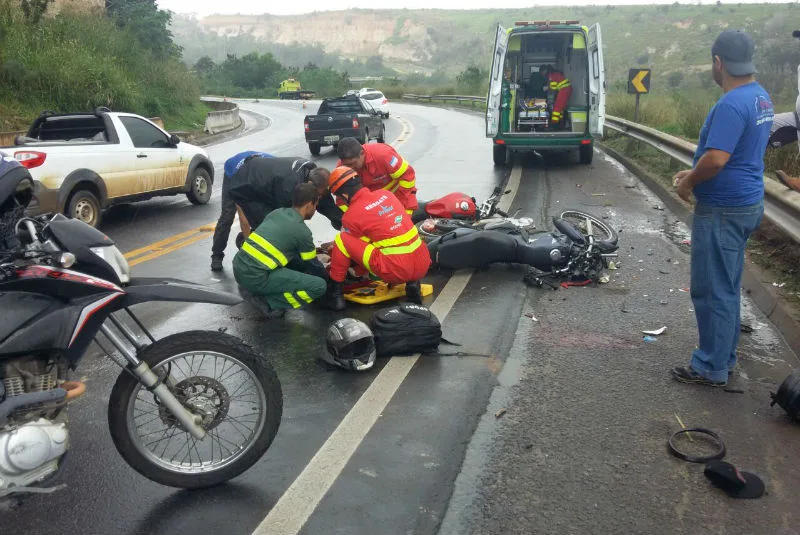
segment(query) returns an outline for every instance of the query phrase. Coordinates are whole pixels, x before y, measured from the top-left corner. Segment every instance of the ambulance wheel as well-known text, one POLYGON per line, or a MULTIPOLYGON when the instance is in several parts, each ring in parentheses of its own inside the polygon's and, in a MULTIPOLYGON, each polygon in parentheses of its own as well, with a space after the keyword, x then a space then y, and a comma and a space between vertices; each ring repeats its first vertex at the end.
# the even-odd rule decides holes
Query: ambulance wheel
POLYGON ((493 146, 493 161, 496 166, 505 166, 507 158, 507 147, 504 145, 497 145, 497 144, 493 146))
POLYGON ((593 144, 589 144, 587 145, 581 145, 579 150, 580 164, 587 165, 591 164, 593 157, 593 144))

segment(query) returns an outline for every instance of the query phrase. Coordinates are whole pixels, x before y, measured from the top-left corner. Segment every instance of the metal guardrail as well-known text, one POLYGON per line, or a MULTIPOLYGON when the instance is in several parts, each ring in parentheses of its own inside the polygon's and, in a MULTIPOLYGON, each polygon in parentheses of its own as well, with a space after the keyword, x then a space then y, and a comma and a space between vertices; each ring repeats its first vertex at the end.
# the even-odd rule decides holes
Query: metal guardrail
MULTIPOLYGON (((613 116, 605 116, 605 127, 621 133, 629 137, 645 143, 689 167, 693 165, 693 157, 697 146, 687 141, 646 126, 613 116)), ((765 177, 765 218, 797 243, 800 243, 800 193, 789 190, 775 180, 765 177)))
POLYGON ((427 95, 405 94, 401 97, 407 100, 422 101, 426 102, 441 101, 445 103, 449 101, 455 101, 459 103, 469 102, 473 106, 477 103, 486 103, 486 97, 453 95, 427 95))
MULTIPOLYGON (((625 119, 606 115, 605 120, 605 127, 647 144, 675 160, 689 167, 693 165, 693 157, 697 147, 693 143, 625 119)), ((794 241, 800 244, 800 193, 788 189, 775 180, 765 177, 765 218, 794 241)), ((486 103, 486 97, 454 95, 427 95, 403 94, 402 99, 430 102, 439 101, 445 102, 450 101, 478 103, 486 103)))

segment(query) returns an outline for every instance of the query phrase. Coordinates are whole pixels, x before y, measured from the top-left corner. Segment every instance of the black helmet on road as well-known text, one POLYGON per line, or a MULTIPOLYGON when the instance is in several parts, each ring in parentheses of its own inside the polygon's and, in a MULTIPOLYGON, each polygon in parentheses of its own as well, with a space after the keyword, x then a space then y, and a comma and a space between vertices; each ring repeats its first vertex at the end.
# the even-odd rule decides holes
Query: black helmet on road
POLYGON ((343 318, 332 323, 328 329, 326 336, 326 346, 322 359, 330 364, 352 371, 364 371, 369 369, 374 365, 376 354, 376 348, 372 332, 364 322, 351 318, 343 318))

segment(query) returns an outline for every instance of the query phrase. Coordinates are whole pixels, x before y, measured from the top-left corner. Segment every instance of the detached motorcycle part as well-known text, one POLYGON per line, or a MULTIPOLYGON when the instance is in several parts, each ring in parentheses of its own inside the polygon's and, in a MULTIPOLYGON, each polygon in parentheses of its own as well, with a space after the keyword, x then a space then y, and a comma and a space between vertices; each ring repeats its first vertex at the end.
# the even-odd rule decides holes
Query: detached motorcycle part
POLYGON ((217 485, 239 475, 260 459, 275 438, 282 415, 282 396, 280 384, 271 365, 241 340, 223 333, 195 331, 171 335, 143 349, 139 354, 141 361, 159 381, 158 388, 165 388, 185 411, 190 413, 204 430, 205 438, 200 441, 192 437, 187 426, 170 407, 165 412, 166 398, 156 390, 150 390, 128 373, 121 373, 112 390, 108 407, 108 418, 112 439, 121 456, 139 473, 152 480, 165 485, 183 488, 199 488, 217 485), (252 393, 252 400, 243 400, 248 393, 252 393))
POLYGON ((668 448, 671 454, 676 457, 685 461, 695 463, 706 463, 712 460, 718 460, 724 458, 726 451, 725 445, 721 438, 714 432, 706 428, 698 428, 683 429, 674 433, 670 438, 668 442, 668 448), (676 439, 679 435, 693 433, 705 435, 711 438, 713 442, 717 445, 717 451, 711 455, 703 456, 690 456, 678 450, 674 443, 676 439))
POLYGON ((795 421, 800 421, 800 368, 793 372, 784 380, 779 388, 777 393, 771 393, 772 401, 770 405, 773 406, 777 404, 787 412, 790 417, 795 421))

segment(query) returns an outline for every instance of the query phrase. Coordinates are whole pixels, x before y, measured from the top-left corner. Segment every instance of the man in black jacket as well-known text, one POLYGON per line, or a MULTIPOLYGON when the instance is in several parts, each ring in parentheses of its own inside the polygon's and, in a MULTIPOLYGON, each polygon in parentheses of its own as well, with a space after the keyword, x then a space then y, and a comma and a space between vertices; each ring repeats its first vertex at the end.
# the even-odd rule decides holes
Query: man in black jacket
POLYGON ((309 181, 314 184, 320 196, 317 211, 329 219, 333 227, 338 230, 341 226, 342 211, 337 207, 327 188, 328 169, 318 168, 314 162, 299 157, 288 157, 266 158, 255 155, 247 158, 236 172, 230 179, 230 197, 243 212, 251 228, 255 229, 269 213, 278 208, 288 208, 292 206, 292 197, 295 185, 309 181))

